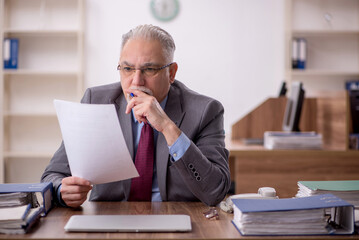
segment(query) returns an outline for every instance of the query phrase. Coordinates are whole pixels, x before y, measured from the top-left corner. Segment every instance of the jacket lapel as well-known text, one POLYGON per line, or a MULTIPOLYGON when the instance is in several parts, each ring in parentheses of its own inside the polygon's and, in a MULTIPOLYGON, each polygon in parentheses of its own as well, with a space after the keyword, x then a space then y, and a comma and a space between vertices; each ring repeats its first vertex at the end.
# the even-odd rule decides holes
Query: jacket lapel
MULTIPOLYGON (((169 158, 169 152, 168 148, 167 143, 163 134, 159 133, 157 138, 156 155, 157 176, 161 197, 163 201, 167 200, 167 189, 166 185, 167 181, 166 177, 167 175, 167 169, 169 158)), ((178 89, 171 86, 168 96, 167 102, 165 108, 165 112, 172 121, 179 127, 180 127, 183 118, 185 114, 182 108, 181 100, 182 100, 178 89)))

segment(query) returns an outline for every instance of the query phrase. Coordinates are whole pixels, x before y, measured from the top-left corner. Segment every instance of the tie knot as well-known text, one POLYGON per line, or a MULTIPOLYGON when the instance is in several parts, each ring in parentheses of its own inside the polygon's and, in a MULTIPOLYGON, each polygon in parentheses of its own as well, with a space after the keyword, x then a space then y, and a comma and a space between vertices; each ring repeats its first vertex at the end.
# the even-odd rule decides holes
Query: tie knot
POLYGON ((152 130, 153 132, 153 129, 151 125, 147 122, 145 122, 142 128, 142 132, 143 130, 150 131, 152 130))

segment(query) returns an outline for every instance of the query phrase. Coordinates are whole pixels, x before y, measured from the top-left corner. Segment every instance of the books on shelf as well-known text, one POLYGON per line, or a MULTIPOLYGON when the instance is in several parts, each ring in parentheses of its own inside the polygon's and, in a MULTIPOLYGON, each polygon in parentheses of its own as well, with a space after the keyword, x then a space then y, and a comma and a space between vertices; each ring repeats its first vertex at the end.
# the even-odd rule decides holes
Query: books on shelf
POLYGON ((296 132, 266 131, 264 134, 264 147, 268 149, 322 149, 322 135, 314 132, 296 132))
POLYGON ((324 194, 315 196, 300 198, 278 199, 233 199, 234 209, 234 217, 232 222, 242 235, 316 235, 339 234, 352 234, 354 231, 354 206, 332 194, 324 194), (326 213, 329 208, 329 214, 326 213))
POLYGON ((17 69, 18 67, 18 53, 19 43, 19 39, 15 38, 5 38, 3 44, 3 61, 4 69, 17 69))
POLYGON ((352 90, 359 90, 359 80, 349 80, 351 81, 346 81, 345 84, 345 89, 349 91, 352 90))
POLYGON ((53 188, 52 183, 37 183, 33 184, 0 184, 0 233, 13 234, 17 234, 26 233, 31 227, 41 216, 45 216, 50 210, 52 206, 52 200, 53 188))
POLYGON ((298 184, 298 191, 295 197, 304 197, 322 194, 331 193, 342 199, 347 201, 355 206, 355 208, 359 208, 359 180, 349 180, 347 181, 300 181, 296 184, 298 184))
POLYGON ((304 69, 306 68, 307 54, 307 42, 305 38, 293 38, 292 41, 292 69, 304 69))

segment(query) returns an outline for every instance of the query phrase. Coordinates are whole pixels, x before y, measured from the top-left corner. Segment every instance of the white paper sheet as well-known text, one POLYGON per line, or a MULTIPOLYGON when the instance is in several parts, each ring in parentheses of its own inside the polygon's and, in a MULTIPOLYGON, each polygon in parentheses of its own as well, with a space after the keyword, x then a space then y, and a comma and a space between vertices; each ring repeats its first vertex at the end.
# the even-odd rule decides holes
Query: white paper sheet
POLYGON ((114 104, 84 104, 71 102, 60 100, 54 100, 54 103, 58 118, 69 163, 72 175, 89 180, 93 184, 99 184, 123 180, 139 176, 129 152, 120 126, 116 110, 114 104))

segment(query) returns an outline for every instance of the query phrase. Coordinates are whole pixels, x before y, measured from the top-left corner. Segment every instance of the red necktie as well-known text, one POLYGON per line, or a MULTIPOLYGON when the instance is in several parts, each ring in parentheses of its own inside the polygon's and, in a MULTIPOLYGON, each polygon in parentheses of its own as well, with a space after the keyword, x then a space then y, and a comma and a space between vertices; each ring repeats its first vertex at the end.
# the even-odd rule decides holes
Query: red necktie
POLYGON ((130 194, 129 201, 151 201, 152 193, 152 178, 153 174, 154 152, 154 147, 153 130, 151 126, 147 123, 145 123, 142 128, 139 142, 135 159, 135 165, 138 172, 140 176, 132 179, 131 184, 130 194))

